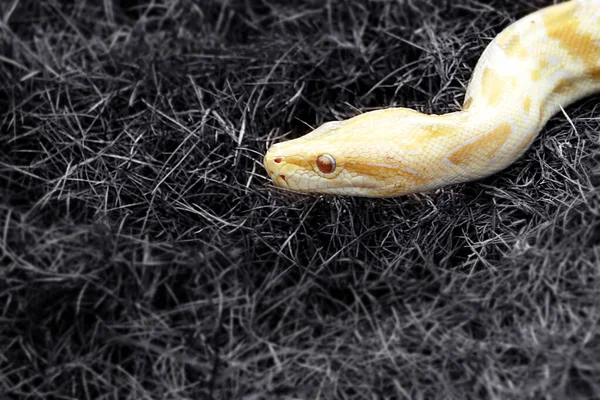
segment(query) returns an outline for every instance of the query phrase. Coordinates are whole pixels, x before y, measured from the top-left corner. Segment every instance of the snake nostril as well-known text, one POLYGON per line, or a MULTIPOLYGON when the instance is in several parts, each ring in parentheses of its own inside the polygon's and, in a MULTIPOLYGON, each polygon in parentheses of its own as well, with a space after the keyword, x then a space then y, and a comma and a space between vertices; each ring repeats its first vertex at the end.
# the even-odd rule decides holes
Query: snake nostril
POLYGON ((274 157, 273 162, 280 164, 278 163, 281 163, 282 159, 278 157, 276 158, 275 159, 274 157))
POLYGON ((279 175, 280 178, 285 181, 286 179, 285 175, 279 175))

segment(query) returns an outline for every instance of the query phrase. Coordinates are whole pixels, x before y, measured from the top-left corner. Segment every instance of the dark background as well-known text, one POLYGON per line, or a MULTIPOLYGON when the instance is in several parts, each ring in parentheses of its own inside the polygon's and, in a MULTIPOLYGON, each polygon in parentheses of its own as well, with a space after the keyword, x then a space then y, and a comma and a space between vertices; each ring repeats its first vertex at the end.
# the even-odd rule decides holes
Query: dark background
POLYGON ((262 166, 262 155, 271 143, 300 136, 326 120, 343 119, 381 106, 405 106, 432 114, 459 111, 470 74, 486 44, 508 24, 551 1, 238 0, 64 1, 11 0, 0 3, 0 390, 6 398, 90 399, 494 399, 589 398, 600 393, 600 189, 600 109, 596 95, 568 108, 549 122, 526 154, 507 170, 481 181, 395 199, 368 199, 294 194, 272 187, 262 166))

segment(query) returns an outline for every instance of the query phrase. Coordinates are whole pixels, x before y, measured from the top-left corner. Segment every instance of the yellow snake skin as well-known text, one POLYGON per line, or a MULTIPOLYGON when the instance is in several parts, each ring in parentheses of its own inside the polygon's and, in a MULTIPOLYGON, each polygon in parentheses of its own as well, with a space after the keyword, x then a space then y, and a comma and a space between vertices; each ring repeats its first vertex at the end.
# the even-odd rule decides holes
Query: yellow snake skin
POLYGON ((389 197, 427 191, 449 185, 478 179, 495 173, 507 167, 524 153, 550 117, 563 107, 600 90, 600 0, 575 0, 547 7, 522 18, 505 29, 486 48, 473 72, 461 111, 442 115, 428 115, 404 108, 390 108, 367 112, 344 121, 328 122, 302 137, 271 146, 263 159, 266 170, 277 186, 295 191, 376 197, 389 197))

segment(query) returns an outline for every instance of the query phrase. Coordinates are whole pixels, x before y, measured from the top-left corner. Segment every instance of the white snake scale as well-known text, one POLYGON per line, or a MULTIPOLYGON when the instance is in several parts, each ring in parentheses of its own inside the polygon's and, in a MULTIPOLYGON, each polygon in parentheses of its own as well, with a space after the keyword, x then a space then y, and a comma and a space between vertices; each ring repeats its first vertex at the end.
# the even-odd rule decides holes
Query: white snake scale
POLYGON ((428 115, 404 108, 389 108, 364 113, 344 121, 327 122, 303 137, 272 145, 264 157, 265 168, 277 186, 296 191, 377 197, 390 197, 431 190, 452 184, 474 180, 493 174, 507 167, 524 153, 550 117, 563 107, 600 90, 600 0, 575 0, 547 7, 528 15, 507 27, 488 45, 474 69, 461 111, 442 115, 428 115))

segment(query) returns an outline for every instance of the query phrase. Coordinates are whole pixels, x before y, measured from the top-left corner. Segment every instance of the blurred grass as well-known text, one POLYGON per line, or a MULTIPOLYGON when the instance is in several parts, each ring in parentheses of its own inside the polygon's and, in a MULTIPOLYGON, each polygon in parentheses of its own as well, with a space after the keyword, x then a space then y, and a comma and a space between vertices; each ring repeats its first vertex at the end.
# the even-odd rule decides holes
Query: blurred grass
POLYGON ((600 115, 594 95, 553 118, 524 157, 508 169, 488 179, 423 195, 381 200, 295 195, 273 188, 262 169, 262 154, 272 142, 298 136, 324 121, 350 117, 361 111, 391 105, 439 113, 459 110, 471 71, 486 44, 511 21, 551 2, 538 0, 532 2, 312 0, 298 1, 54 1, 12 0, 0 5, 0 223, 0 392, 5 398, 100 399, 321 399, 332 398, 489 399, 592 398, 600 393, 600 190, 600 115))

